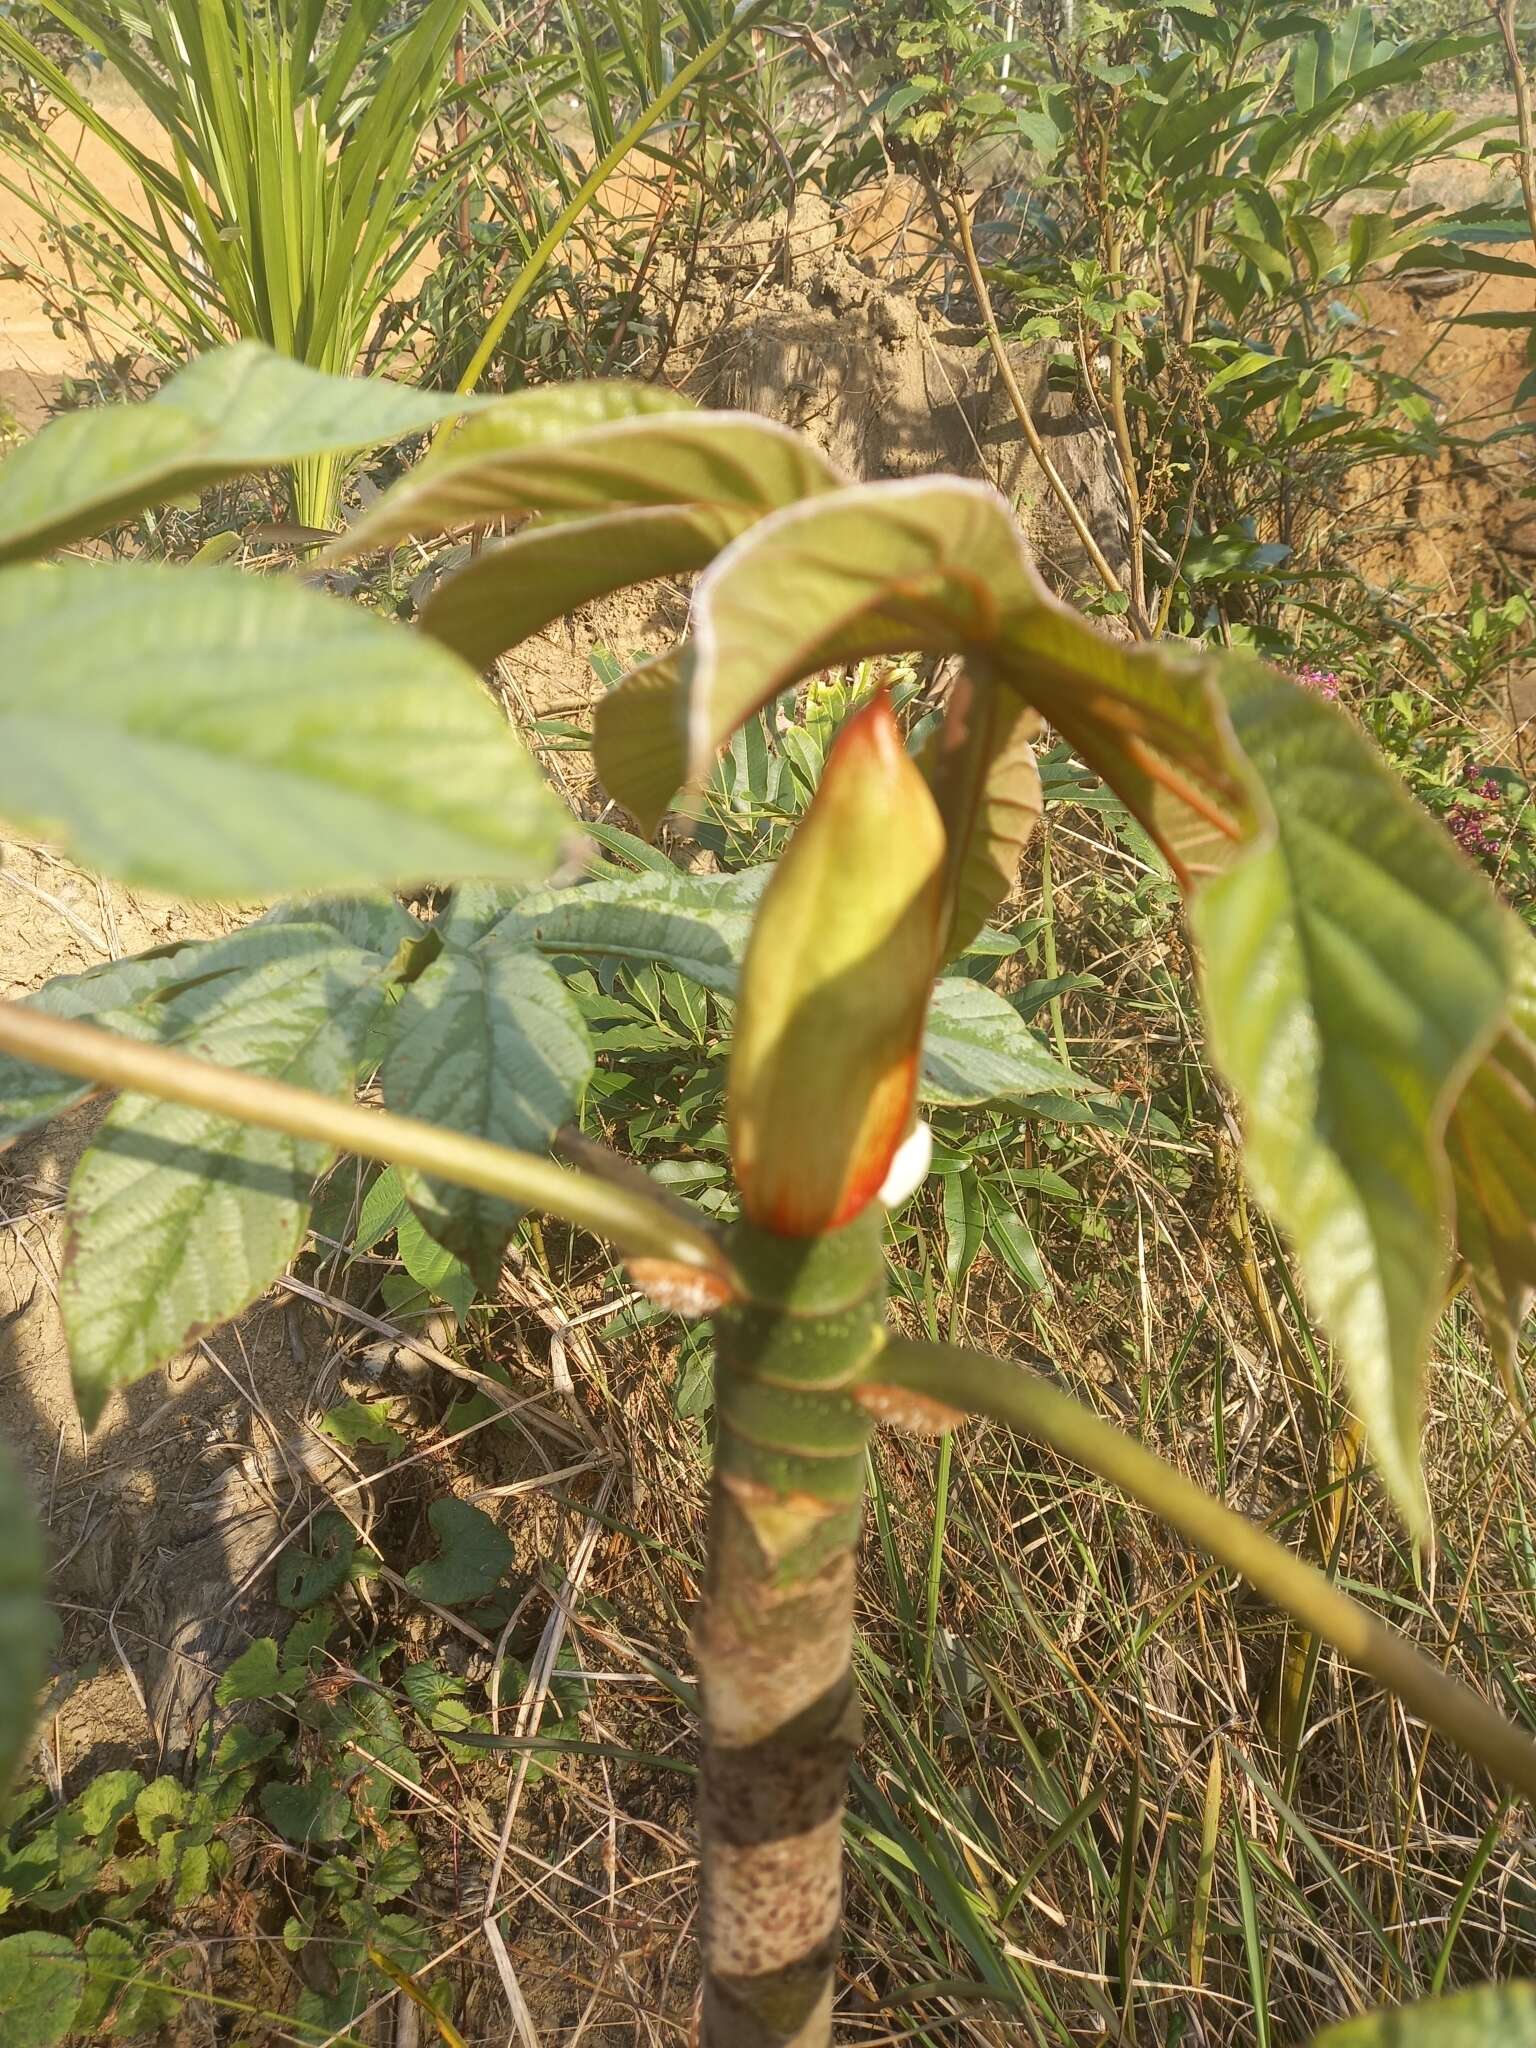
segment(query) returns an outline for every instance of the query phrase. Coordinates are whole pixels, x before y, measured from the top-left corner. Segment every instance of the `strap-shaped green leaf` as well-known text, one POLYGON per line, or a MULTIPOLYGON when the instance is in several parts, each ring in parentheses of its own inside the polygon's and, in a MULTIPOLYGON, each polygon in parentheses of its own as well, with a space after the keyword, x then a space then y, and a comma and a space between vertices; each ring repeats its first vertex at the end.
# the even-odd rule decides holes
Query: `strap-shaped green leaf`
POLYGON ((694 412, 681 397, 648 386, 618 383, 562 387, 558 393, 523 394, 477 414, 435 446, 426 460, 400 481, 331 551, 337 557, 482 522, 534 513, 561 517, 614 516, 627 511, 673 507, 740 520, 838 487, 843 481, 806 439, 776 422, 743 414, 694 412))
POLYGON ((109 407, 60 417, 22 445, 0 467, 0 564, 39 555, 149 508, 244 472, 400 438, 462 413, 477 401, 411 389, 382 379, 330 377, 248 340, 201 356, 170 379, 149 403, 109 407))
MULTIPOLYGON (((93 1424, 112 1388, 137 1378, 255 1299, 282 1270, 302 1242, 313 1180, 331 1156, 327 1148, 180 1104, 129 1094, 118 1100, 72 1178, 68 1201, 68 1232, 60 1295, 78 1402, 87 1424, 93 1424)), ((267 930, 277 954, 252 972, 225 974, 194 984, 165 1003, 160 1036, 198 1057, 336 1095, 350 1094, 362 1048, 385 996, 390 970, 379 957, 342 944, 323 926, 288 925, 267 930)))
POLYGON ((554 866, 568 826, 509 726, 469 671, 433 642, 291 584, 211 569, 197 574, 145 564, 69 564, 0 570, 0 817, 63 842, 85 862, 126 881, 211 899, 485 876, 527 881, 554 866))
POLYGON ((688 777, 700 781, 734 728, 779 691, 824 668, 869 656, 922 652, 961 654, 978 684, 1002 683, 1046 715, 1135 812, 1184 880, 1221 869, 1251 826, 1251 799, 1238 771, 1207 655, 1169 643, 1135 646, 1109 639, 1048 593, 1028 557, 1004 500, 987 486, 944 477, 856 486, 773 513, 734 542, 700 580, 694 603, 694 639, 686 718, 688 777))
POLYGON ((1197 893, 1191 915, 1204 958, 1205 1004, 1214 1054, 1242 1102, 1248 1171, 1261 1197, 1295 1242, 1310 1296, 1342 1357, 1374 1457, 1400 1506, 1416 1525, 1425 1519, 1419 1452, 1424 1361, 1447 1281, 1451 1190, 1441 1140, 1458 1091, 1500 1026, 1512 968, 1502 915, 1490 889, 1413 802, 1347 716, 1254 663, 1230 661, 1222 672, 1235 732, 1276 822, 1229 871, 1197 893))
MULTIPOLYGON (((466 951, 451 947, 407 988, 398 1007, 383 1068, 383 1093, 390 1109, 519 1149, 539 1148, 578 1110, 594 1061, 584 1021, 554 969, 534 952, 483 942, 466 951)), ((519 1212, 504 1201, 408 1172, 400 1176, 413 1208, 434 1238, 465 1260, 484 1286, 491 1286, 519 1212)))
POLYGON ((1536 1984, 1519 1981, 1488 1984, 1406 2006, 1381 2009, 1329 2027, 1316 2037, 1312 2048, 1536 2048, 1536 1984))

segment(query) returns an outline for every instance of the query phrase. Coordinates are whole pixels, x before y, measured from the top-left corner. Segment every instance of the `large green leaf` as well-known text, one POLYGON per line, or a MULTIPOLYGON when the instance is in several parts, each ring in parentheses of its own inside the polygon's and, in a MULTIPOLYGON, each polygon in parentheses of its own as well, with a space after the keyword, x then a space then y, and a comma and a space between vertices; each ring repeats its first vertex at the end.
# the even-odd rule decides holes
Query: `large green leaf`
MULTIPOLYGON (((127 1094, 117 1101, 71 1180, 60 1296, 79 1406, 88 1424, 94 1423, 110 1390, 143 1374, 255 1299, 283 1269, 302 1243, 312 1183, 331 1155, 326 1148, 175 1103, 127 1094)), ((160 1036, 193 1055, 338 1096, 351 1092, 359 1056, 388 988, 388 969, 378 957, 340 943, 325 926, 288 925, 267 931, 286 948, 260 968, 196 983, 165 1003, 160 1036)))
POLYGON ((43 1597, 44 1572, 42 1543, 31 1503, 9 1450, 0 1443, 0 1799, 5 1797, 31 1734, 38 1693, 45 1672, 51 1620, 43 1597))
POLYGON ((0 465, 0 564, 43 553, 153 506, 250 470, 399 438, 463 412, 476 401, 412 389, 380 379, 333 377, 302 365, 251 340, 200 356, 166 383, 150 402, 71 414, 52 422, 0 465))
POLYGON ((1447 1147, 1454 1178, 1457 1244, 1469 1267, 1490 1343, 1507 1386, 1514 1392, 1519 1333, 1536 1286, 1536 944, 1528 930, 1510 918, 1508 928, 1515 965, 1515 980, 1506 1024, 1460 1094, 1448 1128, 1447 1147))
POLYGON ((1028 558, 1004 500, 989 487, 944 477, 857 486, 774 513, 743 534, 701 578, 694 600, 693 660, 687 676, 687 766, 692 780, 707 775, 717 749, 744 719, 783 689, 825 668, 868 656, 920 652, 962 654, 978 681, 1000 683, 1043 712, 1136 813, 1186 882, 1223 867, 1252 824, 1249 802, 1214 683, 1211 657, 1170 643, 1134 646, 1108 638, 1050 595, 1028 558))
MULTIPOLYGON (((124 959, 80 974, 55 978, 26 998, 27 1006, 60 1018, 82 1018, 127 1035, 153 1037, 156 1029, 145 999, 174 982, 178 972, 174 952, 157 957, 124 959)), ((0 1143, 8 1143, 24 1132, 50 1121, 94 1092, 92 1084, 0 1052, 0 1143)))
POLYGON ((0 817, 63 841, 84 861, 121 879, 207 899, 484 876, 524 880, 553 866, 567 827, 514 733, 469 672, 433 642, 291 584, 210 570, 196 574, 140 564, 69 564, 0 570, 0 817))
POLYGON ((702 569, 737 534, 775 508, 836 488, 840 480, 807 440, 774 422, 745 415, 681 413, 633 420, 549 445, 500 445, 494 412, 471 422, 390 494, 348 545, 365 545, 394 518, 419 533, 462 524, 468 519, 539 512, 561 516, 479 556, 439 586, 423 611, 420 624, 478 668, 552 620, 599 595, 652 578, 702 569))
POLYGON ((429 457, 399 482, 338 544, 332 553, 345 555, 482 522, 531 514, 609 517, 629 510, 677 507, 751 515, 839 485, 840 480, 810 444, 785 426, 749 415, 694 412, 676 397, 645 386, 620 385, 573 388, 616 394, 609 417, 573 423, 568 431, 527 432, 531 409, 525 398, 481 413, 436 444, 429 457))
MULTIPOLYGON (((451 947, 407 988, 398 1005, 383 1070, 383 1088, 389 1108, 520 1150, 542 1148, 559 1125, 576 1115, 594 1059, 583 1019, 556 972, 536 952, 483 942, 466 951, 451 947)), ((411 1204, 434 1238, 464 1259, 485 1287, 492 1286, 518 1211, 493 1197, 414 1174, 400 1175, 411 1204)))
POLYGON ((1536 1984, 1519 1981, 1487 1984, 1439 1998, 1369 2013, 1327 2028, 1316 2037, 1312 2048, 1536 2048, 1536 1984))
POLYGON ((426 952, 435 952, 439 938, 391 896, 380 894, 360 897, 313 897, 292 899, 273 907, 253 930, 293 922, 324 925, 346 943, 379 956, 402 968, 426 952))
POLYGON ((1082 1091, 1088 1082, 1051 1055, 1005 999, 990 988, 961 974, 940 979, 934 990, 923 1047, 919 1099, 932 1104, 969 1106, 992 1100, 1082 1091))
POLYGON ((544 953, 664 965, 719 993, 733 993, 750 931, 752 907, 769 871, 765 869, 729 877, 647 874, 565 890, 530 892, 503 915, 487 938, 498 947, 534 946, 544 953))
POLYGON ((1346 715, 1252 663, 1232 661, 1223 672, 1235 730, 1276 821, 1228 874, 1204 887, 1193 904, 1213 1053, 1242 1102, 1248 1171, 1262 1199, 1295 1241, 1309 1293, 1340 1353, 1377 1463, 1404 1512, 1421 1525, 1425 1512, 1419 1458, 1424 1361, 1447 1279, 1450 1191, 1441 1140, 1456 1093, 1500 1025, 1511 969, 1502 916, 1492 893, 1406 793, 1346 715))
MULTIPOLYGON (((170 945, 52 980, 26 998, 26 1004, 56 1017, 84 1019, 123 1034, 155 1040, 169 1024, 161 999, 191 984, 253 969, 291 954, 294 943, 282 928, 296 924, 322 926, 336 940, 379 955, 379 965, 402 966, 414 952, 436 943, 426 929, 390 899, 303 899, 281 905, 261 920, 223 938, 170 945)), ((93 1084, 0 1053, 0 1144, 53 1118, 93 1092, 93 1084)), ((312 931, 300 942, 311 945, 321 934, 312 931)))

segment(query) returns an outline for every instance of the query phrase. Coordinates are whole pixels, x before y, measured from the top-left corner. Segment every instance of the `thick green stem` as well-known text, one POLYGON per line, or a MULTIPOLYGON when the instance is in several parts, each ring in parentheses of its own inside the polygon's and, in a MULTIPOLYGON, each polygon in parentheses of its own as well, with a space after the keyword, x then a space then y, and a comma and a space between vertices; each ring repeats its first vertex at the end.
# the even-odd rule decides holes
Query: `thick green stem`
POLYGON ((78 1020, 62 1020, 14 1003, 0 1003, 0 1052, 96 1083, 186 1104, 378 1161, 409 1167, 564 1218, 600 1236, 631 1257, 664 1261, 728 1279, 728 1270, 716 1241, 663 1203, 637 1190, 418 1120, 373 1109, 125 1037, 78 1020))
POLYGON ((1434 1728, 1449 1737, 1498 1779, 1536 1800, 1536 1742, 1328 1581, 1324 1575, 1049 1381, 1009 1362, 959 1348, 894 1340, 873 1366, 874 1381, 969 1414, 985 1415, 1038 1437, 1139 1502, 1373 1676, 1434 1728))
POLYGON ((841 1830, 849 1764, 860 1735, 851 1664, 855 1561, 872 1416, 850 1395, 883 1344, 882 1212, 874 1205, 849 1228, 819 1239, 789 1240, 743 1225, 731 1242, 732 1259, 746 1300, 716 1317, 717 1439, 707 1582, 695 1637, 705 1733, 700 1805, 704 1967, 702 2048, 825 2048, 830 2039, 834 1973, 841 1919, 841 1830))

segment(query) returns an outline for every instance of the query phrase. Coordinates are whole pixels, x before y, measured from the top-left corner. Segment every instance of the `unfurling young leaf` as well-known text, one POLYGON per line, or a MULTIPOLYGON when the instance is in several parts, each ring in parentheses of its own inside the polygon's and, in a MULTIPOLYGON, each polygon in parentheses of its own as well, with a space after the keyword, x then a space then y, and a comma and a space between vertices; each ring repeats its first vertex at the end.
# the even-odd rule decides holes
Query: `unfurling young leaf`
POLYGON ((743 971, 729 1086, 730 1149, 744 1209, 754 1223, 784 1236, 807 1236, 842 1227, 874 1198, 911 1119, 922 1033, 940 941, 945 843, 939 815, 883 691, 846 724, 829 756, 814 800, 762 899, 743 971))

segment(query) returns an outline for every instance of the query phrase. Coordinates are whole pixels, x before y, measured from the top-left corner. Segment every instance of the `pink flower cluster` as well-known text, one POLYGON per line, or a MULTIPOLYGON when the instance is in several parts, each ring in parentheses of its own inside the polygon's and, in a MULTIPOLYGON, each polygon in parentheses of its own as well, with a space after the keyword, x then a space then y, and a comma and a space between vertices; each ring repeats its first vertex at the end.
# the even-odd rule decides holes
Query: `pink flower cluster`
POLYGON ((1480 860, 1497 860, 1504 851, 1503 840, 1504 828, 1499 819, 1482 806, 1501 804, 1504 793, 1499 783, 1471 762, 1463 767, 1462 779, 1469 796, 1482 802, 1459 802, 1452 805, 1445 815, 1446 828, 1470 856, 1480 860))
POLYGON ((1341 678, 1336 672, 1308 664, 1296 671, 1294 679, 1300 686, 1329 701, 1339 701, 1341 694, 1341 678))

